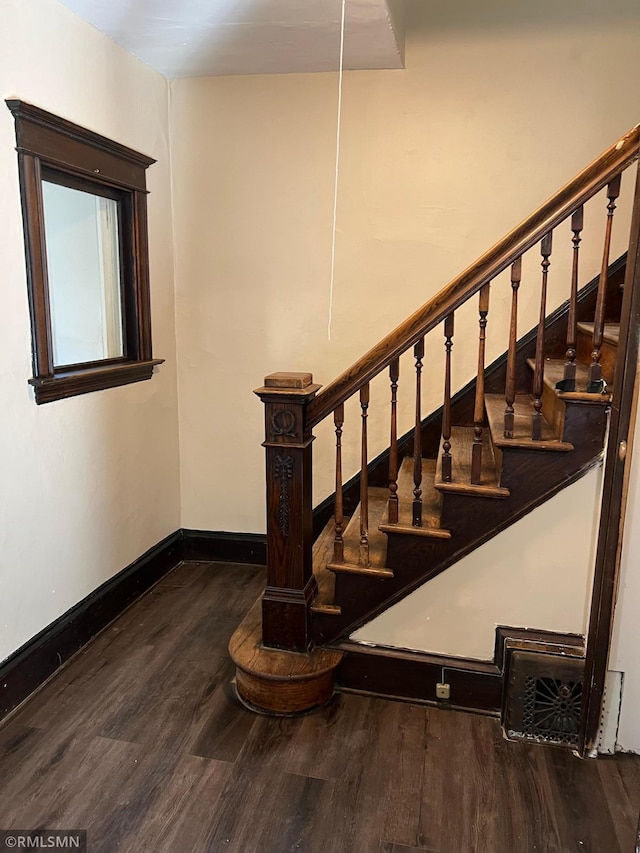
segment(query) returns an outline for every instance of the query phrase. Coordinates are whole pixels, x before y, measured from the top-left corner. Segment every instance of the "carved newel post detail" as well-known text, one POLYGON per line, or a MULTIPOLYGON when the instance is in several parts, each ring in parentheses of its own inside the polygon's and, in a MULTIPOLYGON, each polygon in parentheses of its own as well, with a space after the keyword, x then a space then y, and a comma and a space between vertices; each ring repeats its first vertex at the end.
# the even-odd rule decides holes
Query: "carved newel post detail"
POLYGON ((305 409, 320 388, 308 373, 275 373, 265 377, 265 386, 254 391, 265 404, 265 435, 267 499, 267 583, 262 602, 262 638, 265 646, 307 653, 311 645, 310 622, 310 606, 317 590, 312 564, 312 433, 305 428, 305 409))

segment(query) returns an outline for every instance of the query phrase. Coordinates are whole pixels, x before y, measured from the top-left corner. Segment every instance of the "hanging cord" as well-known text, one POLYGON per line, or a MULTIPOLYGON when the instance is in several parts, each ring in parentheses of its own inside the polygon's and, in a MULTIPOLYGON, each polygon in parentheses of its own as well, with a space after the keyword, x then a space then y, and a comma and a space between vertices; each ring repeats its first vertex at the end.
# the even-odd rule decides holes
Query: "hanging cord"
POLYGON ((341 17, 341 27, 339 69, 338 96, 336 142, 335 171, 333 217, 330 287, 329 297, 328 340, 331 341, 331 336, 333 305, 335 261, 337 214, 340 144, 341 119, 344 52, 345 14, 346 0, 342 0, 341 17))

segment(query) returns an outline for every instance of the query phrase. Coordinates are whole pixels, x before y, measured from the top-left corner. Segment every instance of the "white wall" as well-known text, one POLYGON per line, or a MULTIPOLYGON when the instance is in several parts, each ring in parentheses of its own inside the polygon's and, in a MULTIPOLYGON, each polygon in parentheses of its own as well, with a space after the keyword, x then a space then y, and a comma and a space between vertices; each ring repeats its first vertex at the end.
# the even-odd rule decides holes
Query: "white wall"
MULTIPOLYGON (((624 672, 623 697, 618 735, 618 743, 622 749, 640 753, 640 620, 638 616, 640 609, 640 448, 638 444, 640 437, 640 410, 637 414, 635 429, 635 442, 630 467, 616 610, 609 665, 610 669, 624 672)), ((640 380, 640 371, 636 377, 636 404, 640 380)))
POLYGON ((2 98, 18 97, 159 159, 148 171, 152 316, 155 354, 168 360, 150 381, 37 406, 26 380, 32 375, 29 323, 14 126, 10 111, 0 104, 0 256, 2 260, 2 286, 0 290, 0 448, 0 590, 0 661, 102 583, 180 525, 172 238, 166 81, 54 0, 3 0, 0 34, 0 92, 2 98))
POLYGON ((602 467, 598 466, 548 501, 354 633, 351 639, 374 644, 484 660, 494 660, 495 628, 500 625, 584 634, 587 628, 601 493, 602 467))

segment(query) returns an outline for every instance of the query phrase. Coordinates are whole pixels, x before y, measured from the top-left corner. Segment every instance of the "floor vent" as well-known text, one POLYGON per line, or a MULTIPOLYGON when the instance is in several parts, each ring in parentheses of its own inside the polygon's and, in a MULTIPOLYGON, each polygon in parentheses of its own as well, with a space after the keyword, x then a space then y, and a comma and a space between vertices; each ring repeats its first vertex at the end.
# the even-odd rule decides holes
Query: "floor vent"
POLYGON ((504 723, 507 736, 512 739, 531 741, 575 748, 578 743, 584 663, 583 659, 571 659, 563 656, 522 651, 514 651, 510 658, 504 723))

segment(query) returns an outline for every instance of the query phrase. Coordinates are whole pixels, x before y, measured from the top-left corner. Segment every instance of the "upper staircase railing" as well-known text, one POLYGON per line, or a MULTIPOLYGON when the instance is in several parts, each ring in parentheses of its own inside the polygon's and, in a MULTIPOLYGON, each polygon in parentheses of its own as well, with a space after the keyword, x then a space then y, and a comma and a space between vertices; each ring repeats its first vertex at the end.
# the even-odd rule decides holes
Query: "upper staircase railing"
MULTIPOLYGON (((504 423, 504 438, 513 438, 516 389, 516 354, 519 289, 522 281, 522 257, 539 242, 541 257, 540 305, 533 378, 530 439, 542 440, 542 400, 544 384, 548 276, 552 258, 554 230, 570 217, 572 256, 565 366, 561 385, 564 392, 575 389, 577 340, 576 319, 584 205, 606 186, 606 221, 587 390, 593 393, 603 390, 601 359, 606 313, 607 273, 610 262, 614 216, 623 173, 640 156, 640 124, 604 152, 595 161, 342 374, 319 394, 310 374, 272 374, 256 392, 266 404, 267 535, 268 577, 263 602, 263 642, 268 646, 306 652, 311 644, 311 604, 317 590, 312 564, 312 506, 311 483, 313 427, 333 413, 336 436, 335 564, 345 563, 343 497, 342 434, 345 402, 358 394, 361 412, 360 545, 356 563, 366 570, 369 559, 367 464, 369 460, 368 433, 370 382, 388 367, 391 393, 388 524, 398 525, 398 415, 397 397, 400 357, 412 348, 415 361, 415 418, 413 442, 413 497, 410 523, 418 529, 422 524, 422 377, 426 335, 444 323, 445 355, 441 476, 446 483, 452 479, 451 410, 451 350, 453 345, 455 312, 477 293, 479 325, 476 390, 469 464, 471 484, 481 482, 484 423, 484 382, 486 335, 491 281, 509 268, 512 295, 507 347, 504 423)), ((640 181, 635 188, 636 206, 640 197, 640 181)))

